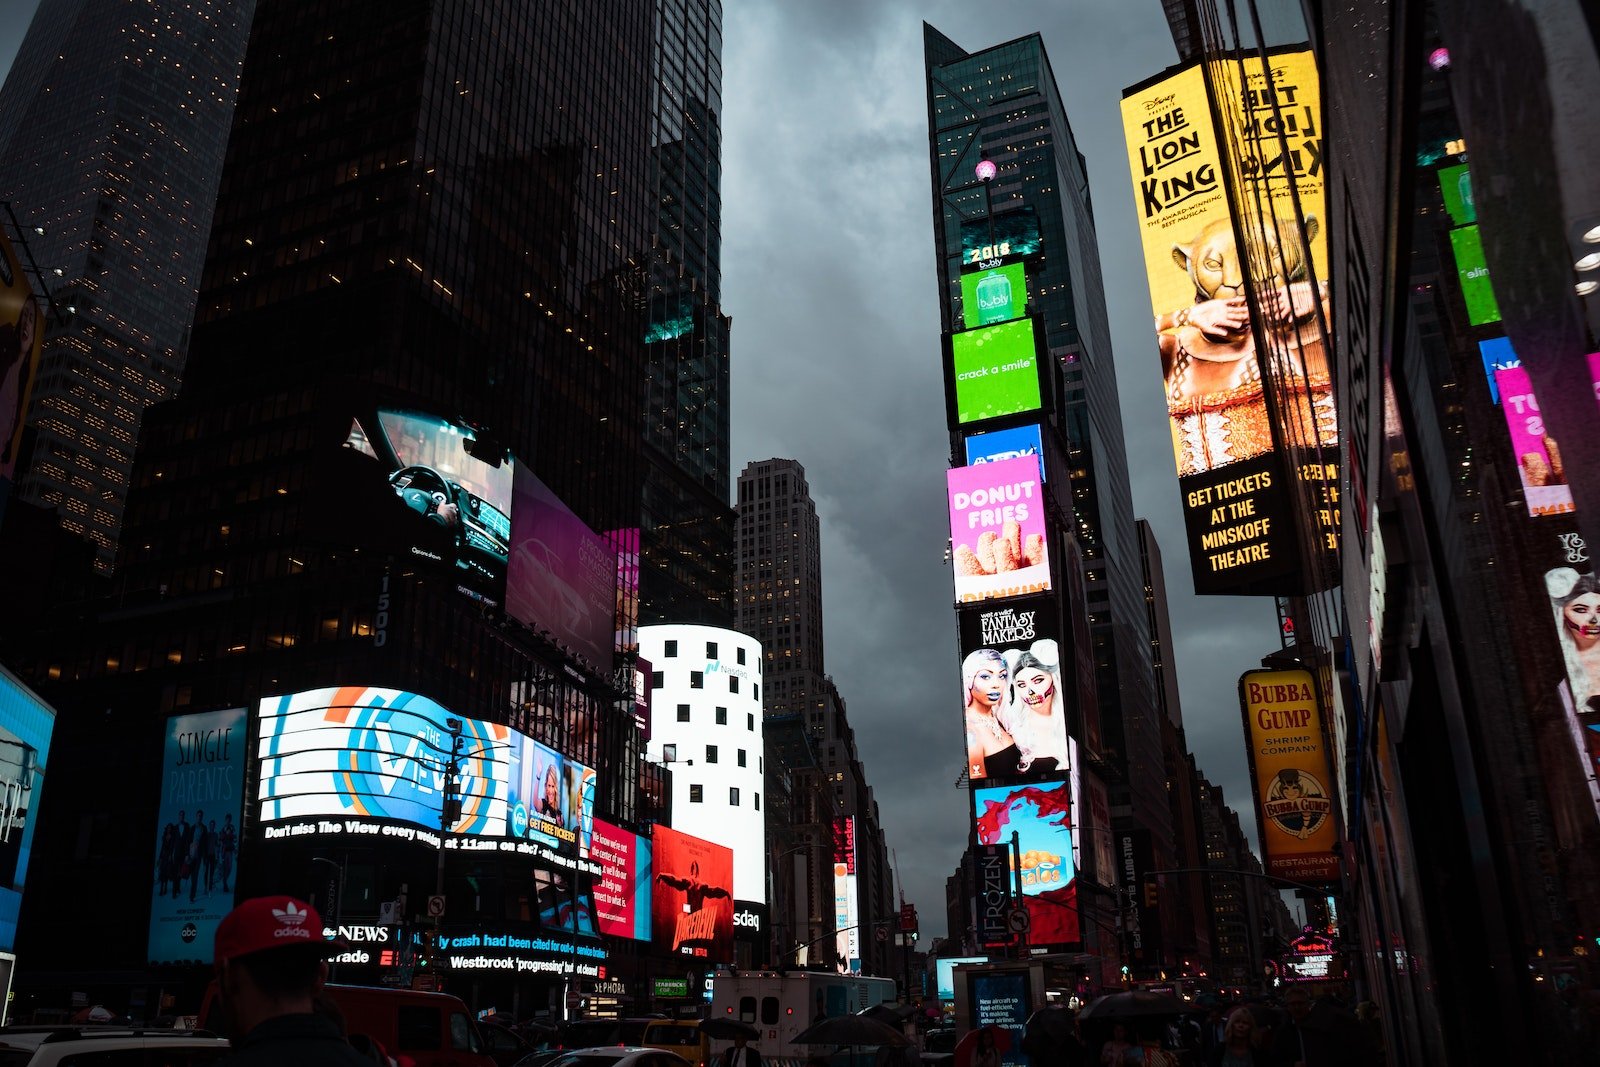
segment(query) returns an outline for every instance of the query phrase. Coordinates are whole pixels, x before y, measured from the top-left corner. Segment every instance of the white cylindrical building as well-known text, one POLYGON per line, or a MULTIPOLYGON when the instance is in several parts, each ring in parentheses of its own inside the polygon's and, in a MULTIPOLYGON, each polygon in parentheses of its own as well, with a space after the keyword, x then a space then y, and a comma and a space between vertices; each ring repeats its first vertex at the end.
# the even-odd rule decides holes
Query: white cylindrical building
POLYGON ((651 667, 651 736, 646 757, 672 766, 672 825, 676 830, 733 849, 734 898, 766 904, 761 646, 755 639, 731 630, 705 626, 672 624, 640 627, 640 655, 651 667))

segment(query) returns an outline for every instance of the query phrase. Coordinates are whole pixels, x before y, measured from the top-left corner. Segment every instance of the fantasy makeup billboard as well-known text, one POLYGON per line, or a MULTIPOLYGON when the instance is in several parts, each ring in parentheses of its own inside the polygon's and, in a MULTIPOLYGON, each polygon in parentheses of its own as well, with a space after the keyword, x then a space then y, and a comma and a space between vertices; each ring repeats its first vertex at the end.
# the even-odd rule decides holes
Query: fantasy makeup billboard
POLYGON ((984 270, 965 272, 960 276, 964 325, 970 329, 1019 318, 1025 314, 1027 302, 1026 271, 1022 262, 1015 262, 984 270))
POLYGON ((1333 805, 1333 782, 1324 737, 1323 713, 1312 672, 1301 670, 1253 670, 1240 677, 1239 690, 1265 874, 1310 884, 1337 883, 1340 875, 1340 861, 1333 805))
POLYGON ((962 667, 962 694, 968 773, 972 780, 1016 781, 1023 778, 1062 773, 1068 766, 1067 700, 1063 690, 1059 642, 1058 605, 1053 598, 1041 597, 1012 601, 1003 606, 965 608, 958 613, 962 667))
POLYGON ((1027 456, 969 467, 953 468, 946 472, 956 601, 966 604, 1052 590, 1048 553, 1043 488, 1038 461, 1027 456))
POLYGON ((946 393, 954 399, 954 424, 963 425, 1015 414, 1039 410, 1042 404, 1041 366, 1033 318, 1020 319, 948 335, 950 373, 953 387, 946 393))
POLYGON ((148 961, 153 964, 211 963, 214 930, 235 903, 234 865, 238 852, 243 811, 245 767, 249 747, 245 708, 173 716, 165 723, 162 780, 152 868, 155 872, 148 940, 148 961))
POLYGON ((540 848, 585 856, 592 828, 595 775, 593 770, 506 726, 452 715, 448 709, 416 693, 377 687, 349 686, 307 691, 262 700, 257 731, 259 821, 267 839, 306 835, 378 836, 436 846, 452 744, 451 719, 460 722, 456 797, 461 807, 449 833, 469 837, 514 837, 531 853, 540 848))
POLYGON ((980 845, 1006 844, 1016 832, 1021 891, 1029 919, 1026 941, 1031 948, 1073 949, 1082 941, 1078 908, 1072 813, 1076 807, 1069 780, 1024 785, 976 788, 972 790, 976 836, 980 845))
POLYGON ((14 950, 21 899, 23 894, 55 722, 55 710, 4 669, 0 667, 0 796, 5 799, 0 811, 0 865, 0 953, 14 950))
MULTIPOLYGON (((1573 512, 1575 507, 1559 445, 1546 431, 1528 372, 1522 366, 1495 370, 1494 380, 1500 396, 1529 516, 1543 516, 1573 512)), ((1591 369, 1595 361, 1591 355, 1591 369)))
POLYGON ((1324 477, 1312 450, 1337 448, 1337 416, 1320 324, 1330 325, 1318 74, 1309 50, 1275 50, 1266 69, 1253 57, 1242 60, 1244 85, 1219 84, 1217 108, 1241 139, 1223 152, 1203 67, 1197 64, 1125 90, 1122 113, 1155 332, 1196 591, 1200 594, 1304 594, 1288 472, 1305 467, 1324 477), (1234 219, 1226 193, 1231 166, 1241 177, 1240 201, 1251 206, 1247 218, 1234 219), (1279 440, 1310 453, 1304 462, 1279 454, 1279 440), (1274 352, 1271 403, 1263 373, 1266 352, 1274 352), (1237 229, 1245 233, 1249 254, 1237 248, 1237 229), (1294 427, 1278 426, 1279 410, 1287 412, 1294 427))
POLYGON ((601 934, 645 941, 651 938, 651 896, 654 877, 651 840, 597 819, 594 821, 590 857, 602 868, 593 890, 596 926, 601 934))
POLYGON ((659 824, 653 829, 653 852, 655 867, 651 906, 654 940, 669 954, 691 956, 711 962, 727 962, 733 959, 733 850, 683 833, 659 824))
POLYGON ((520 465, 516 471, 512 515, 509 527, 510 554, 505 599, 507 614, 531 627, 546 631, 602 673, 609 673, 618 639, 618 554, 612 544, 589 529, 532 471, 520 465))
POLYGON ((1038 423, 970 435, 963 439, 967 465, 972 466, 1024 456, 1038 457, 1041 481, 1046 479, 1045 465, 1043 457, 1043 444, 1042 429, 1038 423))

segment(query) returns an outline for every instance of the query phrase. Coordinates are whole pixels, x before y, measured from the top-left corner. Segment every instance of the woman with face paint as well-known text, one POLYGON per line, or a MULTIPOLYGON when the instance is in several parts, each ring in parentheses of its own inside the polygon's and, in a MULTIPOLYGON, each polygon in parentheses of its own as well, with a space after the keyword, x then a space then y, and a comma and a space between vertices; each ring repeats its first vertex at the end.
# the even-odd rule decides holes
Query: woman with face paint
POLYGON ((1600 694, 1600 581, 1592 574, 1580 575, 1569 567, 1549 572, 1546 578, 1547 586, 1557 618, 1573 701, 1578 708, 1585 708, 1590 698, 1600 694))
POLYGON ((1021 755, 1015 740, 999 719, 999 712, 1006 699, 1008 690, 1008 673, 1003 656, 995 649, 978 649, 967 656, 963 663, 963 692, 965 708, 965 726, 969 777, 974 780, 1012 775, 1017 772, 1021 755))
POLYGON ((1061 688, 1058 644, 1053 639, 1038 640, 1026 651, 1014 651, 1007 654, 1011 684, 1010 701, 1004 713, 1005 720, 1022 753, 1019 770, 1047 773, 1068 768, 1067 732, 1061 688))

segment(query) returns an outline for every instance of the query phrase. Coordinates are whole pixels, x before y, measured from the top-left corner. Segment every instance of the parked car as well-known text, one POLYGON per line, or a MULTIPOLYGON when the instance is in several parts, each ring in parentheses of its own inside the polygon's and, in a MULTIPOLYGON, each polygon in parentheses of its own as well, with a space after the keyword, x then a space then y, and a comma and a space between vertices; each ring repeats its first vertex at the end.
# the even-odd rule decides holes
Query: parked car
MULTIPOLYGON (((565 1054, 544 1062, 544 1067, 689 1067, 688 1061, 674 1053, 660 1049, 627 1045, 617 1046, 603 1046, 568 1050, 565 1054)), ((526 1060, 521 1062, 515 1067, 524 1067, 526 1060)))
POLYGON ((480 1021, 478 1026, 486 1053, 501 1067, 510 1067, 537 1050, 537 1047, 511 1028, 494 1022, 480 1021))
POLYGON ((684 1058, 694 1067, 706 1067, 712 1061, 710 1039, 701 1030, 700 1021, 693 1019, 664 1019, 650 1022, 645 1029, 641 1044, 645 1046, 670 1051, 684 1058))
POLYGON ((203 1031, 152 1030, 116 1027, 39 1026, 0 1028, 0 1067, 56 1067, 63 1064, 93 1064, 97 1067, 144 1067, 148 1064, 170 1064, 176 1067, 199 1067, 219 1061, 230 1052, 228 1040, 203 1031))
POLYGON ((635 1047, 642 1046, 645 1030, 648 1025, 665 1018, 665 1016, 653 1016, 616 1019, 583 1019, 571 1020, 563 1024, 556 1043, 569 1051, 610 1045, 635 1047))

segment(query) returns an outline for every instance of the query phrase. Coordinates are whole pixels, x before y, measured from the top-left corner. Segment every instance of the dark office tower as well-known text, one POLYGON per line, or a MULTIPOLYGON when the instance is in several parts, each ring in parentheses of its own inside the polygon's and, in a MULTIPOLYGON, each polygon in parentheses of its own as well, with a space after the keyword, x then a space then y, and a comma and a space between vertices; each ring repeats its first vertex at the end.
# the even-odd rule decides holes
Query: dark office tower
POLYGON ((1103 744, 1091 758, 1105 757, 1115 806, 1126 809, 1161 842, 1170 842, 1155 694, 1138 542, 1134 525, 1124 437, 1088 180, 1041 38, 1036 34, 970 54, 929 26, 925 26, 925 53, 931 135, 932 202, 944 331, 961 329, 963 237, 986 232, 990 217, 998 234, 1017 219, 1030 239, 1035 218, 1041 270, 1029 283, 1029 311, 1043 318, 1048 375, 1059 375, 1064 401, 1059 421, 1065 436, 1072 489, 1071 532, 1081 549, 1093 643, 1103 744), (984 184, 974 175, 977 164, 986 157, 997 166, 993 180, 984 184), (1156 773, 1132 775, 1135 768, 1154 768, 1156 773))
MULTIPOLYGON (((209 932, 160 948, 162 904, 151 905, 163 734, 232 710, 248 804, 237 810, 237 890, 308 892, 323 860, 344 864, 342 920, 369 922, 407 884, 410 922, 435 884, 438 856, 453 918, 527 943, 564 934, 538 924, 558 872, 523 849, 537 820, 485 805, 485 763, 548 746, 549 782, 572 781, 565 819, 592 782, 594 813, 616 825, 636 822, 639 747, 617 600, 642 499, 645 295, 657 207, 650 182, 651 0, 323 0, 265 0, 257 8, 220 190, 182 397, 152 410, 139 446, 114 600, 72 607, 59 626, 14 641, 17 665, 61 701, 55 765, 67 769, 34 841, 49 875, 22 907, 39 959, 133 973, 147 961, 205 960, 209 932), (112 933, 82 955, 37 950, 61 924, 94 912, 112 933), (351 775, 307 779, 245 738, 269 735, 273 752, 336 751, 351 775), (87 864, 139 892, 106 896, 101 881, 71 873, 87 864), (296 721, 325 723, 338 737, 307 743, 296 721), (467 848, 428 847, 443 819, 467 848), (366 813, 371 832, 309 814, 366 813), (451 733, 462 736, 461 775, 450 774, 451 733), (447 818, 452 777, 462 781, 458 819, 447 818)), ((574 842, 554 836, 546 846, 577 862, 574 842)), ((571 948, 526 973, 553 975, 571 948)), ((608 961, 626 982, 629 960, 608 961)))
POLYGON ((1206 34, 1222 33, 1227 40, 1241 40, 1246 47, 1253 47, 1257 39, 1254 27, 1256 17, 1260 20, 1262 33, 1268 46, 1303 43, 1306 39, 1306 27, 1299 0, 1269 0, 1236 8, 1231 5, 1202 4, 1199 0, 1161 0, 1181 64, 1199 57, 1204 53, 1206 34), (1235 36, 1230 16, 1237 16, 1238 32, 1235 36), (1216 19, 1209 27, 1205 19, 1216 19))
POLYGON ((642 618, 646 623, 696 623, 725 627, 733 624, 733 514, 727 503, 730 482, 729 321, 720 308, 720 213, 721 0, 655 0, 654 93, 651 116, 651 173, 658 204, 656 243, 650 258, 649 322, 646 331, 649 391, 644 424, 647 462, 643 543, 642 618))
POLYGON ((824 672, 820 526, 802 464, 792 460, 775 458, 748 464, 738 479, 737 530, 738 534, 736 627, 758 639, 766 655, 766 711, 769 715, 805 712, 821 689, 824 672))
POLYGON ((148 405, 175 397, 182 376, 197 288, 254 0, 155 0, 137 5, 115 0, 42 0, 0 92, 0 200, 10 202, 59 306, 73 309, 45 338, 28 424, 34 436, 30 463, 19 469, 19 498, 56 509, 61 527, 95 545, 97 568, 109 571, 114 561, 141 418, 148 405))

